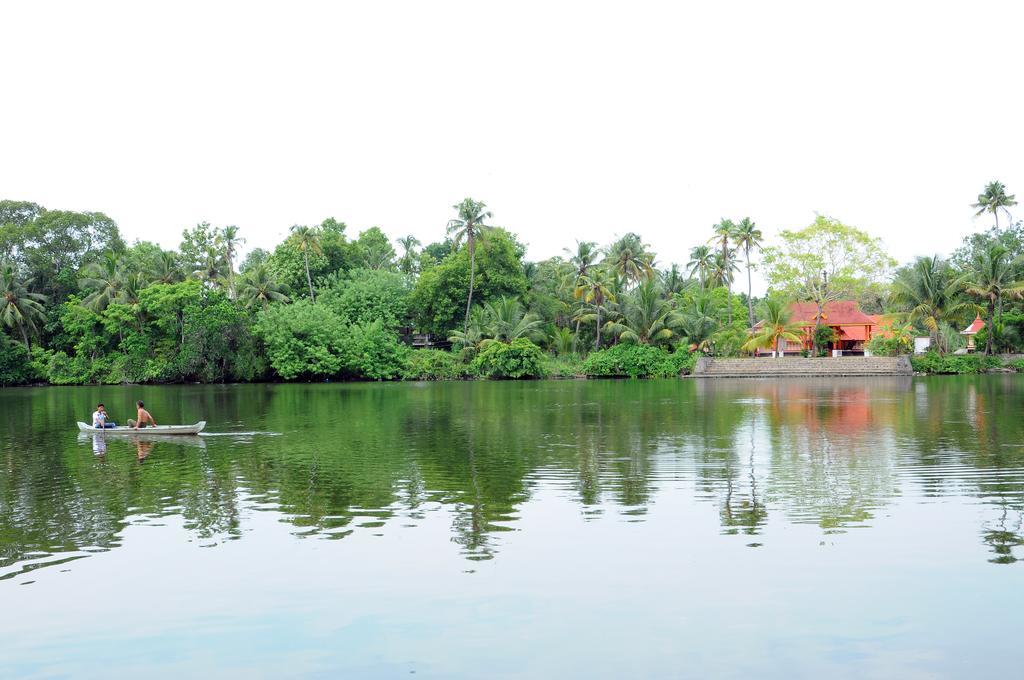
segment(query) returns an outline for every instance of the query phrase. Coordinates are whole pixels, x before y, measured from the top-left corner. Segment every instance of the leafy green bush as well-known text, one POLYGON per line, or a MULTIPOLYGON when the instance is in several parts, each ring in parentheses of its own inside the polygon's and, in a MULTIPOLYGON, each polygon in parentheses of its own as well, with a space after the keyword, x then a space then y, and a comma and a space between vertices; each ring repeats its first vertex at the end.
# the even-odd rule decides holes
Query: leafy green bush
POLYGON ((413 350, 407 354, 405 365, 402 372, 402 377, 407 380, 444 380, 461 378, 466 376, 468 367, 460 361, 457 355, 448 351, 433 349, 413 350))
POLYGON ((343 377, 357 379, 391 379, 401 375, 405 362, 406 347, 399 342, 396 334, 385 327, 381 320, 360 324, 347 324, 341 316, 326 305, 301 300, 289 306, 272 306, 261 315, 257 325, 257 333, 265 343, 270 364, 282 379, 343 377))
POLYGON ((329 307, 350 323, 367 323, 380 320, 386 330, 397 330, 405 321, 407 314, 407 301, 410 291, 407 277, 394 272, 379 270, 356 269, 343 277, 336 275, 324 277, 320 282, 325 288, 317 297, 318 302, 329 307))
POLYGON ((470 365, 470 369, 474 374, 484 377, 504 379, 537 378, 545 375, 545 356, 541 349, 525 338, 517 338, 510 343, 492 342, 486 345, 477 355, 470 365))
POLYGON ((270 364, 280 377, 286 380, 298 378, 319 378, 337 375, 342 367, 341 348, 346 330, 340 317, 325 305, 317 305, 304 298, 289 306, 270 306, 260 317, 257 323, 257 333, 264 341, 270 364))
POLYGON ((633 378, 650 376, 664 357, 664 351, 657 348, 643 345, 629 344, 621 344, 591 353, 584 362, 583 366, 585 374, 591 377, 629 377, 633 378))
POLYGON ((910 348, 907 347, 906 343, 901 338, 893 337, 886 338, 879 335, 874 337, 866 343, 866 348, 872 355, 886 357, 897 356, 908 352, 910 348))
POLYGON ((677 377, 681 375, 688 375, 692 373, 698 357, 697 353, 691 353, 681 349, 669 354, 668 358, 663 363, 659 375, 663 377, 677 377))
POLYGON ((407 347, 400 343, 396 334, 386 329, 380 319, 371 323, 355 324, 348 327, 343 334, 340 347, 341 368, 339 373, 345 377, 357 379, 388 380, 399 377, 406 362, 407 347))
POLYGON ((1009 366, 1013 368, 1018 372, 1024 372, 1024 359, 1017 359, 1017 360, 1010 362, 1009 366))
POLYGON ((5 337, 0 336, 0 386, 20 385, 28 383, 37 378, 37 373, 30 359, 28 352, 23 345, 8 341, 5 337))
POLYGON ((942 355, 932 352, 910 358, 915 372, 934 374, 975 374, 984 372, 988 369, 1001 366, 1003 362, 997 357, 991 357, 978 354, 958 355, 942 355))
POLYGON ((48 383, 55 385, 78 385, 93 382, 92 377, 86 369, 84 357, 71 357, 65 351, 37 348, 33 354, 33 365, 37 373, 45 378, 48 383))
POLYGON ((682 351, 671 353, 664 348, 635 344, 621 344, 590 354, 583 363, 583 372, 590 377, 627 377, 634 378, 678 376, 680 373, 692 371, 697 355, 682 351))

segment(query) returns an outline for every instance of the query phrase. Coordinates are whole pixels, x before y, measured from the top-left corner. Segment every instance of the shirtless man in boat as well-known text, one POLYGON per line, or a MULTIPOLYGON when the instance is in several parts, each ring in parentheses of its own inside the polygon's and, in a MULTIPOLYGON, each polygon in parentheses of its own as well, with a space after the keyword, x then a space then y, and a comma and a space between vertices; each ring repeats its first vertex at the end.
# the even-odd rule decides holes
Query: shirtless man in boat
POLYGON ((129 419, 127 422, 128 426, 137 429, 148 426, 155 427, 157 424, 149 412, 144 407, 142 399, 137 402, 137 419, 129 419))

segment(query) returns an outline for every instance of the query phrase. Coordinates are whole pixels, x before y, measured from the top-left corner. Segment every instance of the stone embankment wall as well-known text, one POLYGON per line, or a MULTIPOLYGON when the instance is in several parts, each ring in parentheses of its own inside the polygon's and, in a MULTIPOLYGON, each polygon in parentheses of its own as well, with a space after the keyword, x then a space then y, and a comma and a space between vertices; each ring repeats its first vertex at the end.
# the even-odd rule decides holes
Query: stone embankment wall
POLYGON ((913 375, 913 370, 908 357, 835 357, 813 358, 795 357, 773 358, 721 358, 703 357, 698 359, 693 373, 694 377, 776 377, 799 376, 867 376, 890 375, 913 375))

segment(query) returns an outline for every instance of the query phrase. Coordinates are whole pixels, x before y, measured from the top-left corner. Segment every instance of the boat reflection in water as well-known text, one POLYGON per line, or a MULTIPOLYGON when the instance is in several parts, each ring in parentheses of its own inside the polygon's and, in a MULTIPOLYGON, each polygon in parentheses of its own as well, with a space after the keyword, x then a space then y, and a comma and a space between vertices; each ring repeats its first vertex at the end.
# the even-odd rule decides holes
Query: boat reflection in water
MULTIPOLYGON (((113 544, 111 530, 125 520, 103 497, 122 496, 130 506, 187 513, 190 525, 211 536, 223 527, 233 537, 246 503, 275 509, 298 535, 342 539, 364 530, 379 533, 422 521, 426 507, 448 516, 449 537, 467 560, 490 560, 501 554, 507 533, 518 528, 524 510, 564 496, 588 523, 617 515, 634 524, 648 522, 660 502, 714 506, 722 535, 745 537, 749 545, 771 545, 774 530, 789 524, 817 526, 824 536, 891 524, 892 509, 942 500, 965 517, 984 511, 972 522, 988 559, 1007 564, 1021 558, 1021 511, 1024 506, 1024 392, 1017 375, 925 380, 903 376, 886 378, 756 380, 574 381, 368 385, 292 385, 154 389, 221 424, 222 436, 83 433, 77 438, 110 466, 123 464, 122 451, 147 462, 147 474, 134 484, 78 461, 82 446, 67 447, 66 433, 42 429, 31 439, 6 446, 12 474, 0 491, 0 505, 20 498, 17 515, 0 516, 0 527, 8 537, 9 568, 24 554, 68 546, 113 544), (46 463, 46 456, 13 456, 26 447, 58 454, 64 464, 46 463), (67 526, 42 519, 64 517, 67 526), (40 531, 22 532, 36 522, 40 531)), ((189 417, 170 401, 160 407, 176 419, 189 417)), ((11 418, 32 419, 11 404, 11 418)))
POLYGON ((134 398, 137 388, 0 390, 0 598, 17 617, 0 617, 1 656, 18 677, 102 673, 131 652, 129 669, 141 668, 175 648, 179 676, 242 675, 257 667, 269 675, 501 677, 719 677, 1015 677, 1024 605, 1024 417, 1024 376, 971 377, 742 380, 567 381, 147 387, 146 398, 171 423, 208 416, 220 432, 207 437, 71 434, 61 414, 86 412, 96 401, 134 398), (147 620, 148 636, 135 633, 139 620, 147 620))
POLYGON ((106 452, 107 442, 129 442, 153 444, 159 442, 205 449, 207 445, 204 437, 197 435, 172 435, 150 434, 143 432, 128 434, 121 434, 114 436, 105 436, 100 432, 94 433, 79 433, 78 442, 87 442, 91 440, 94 452, 106 452))

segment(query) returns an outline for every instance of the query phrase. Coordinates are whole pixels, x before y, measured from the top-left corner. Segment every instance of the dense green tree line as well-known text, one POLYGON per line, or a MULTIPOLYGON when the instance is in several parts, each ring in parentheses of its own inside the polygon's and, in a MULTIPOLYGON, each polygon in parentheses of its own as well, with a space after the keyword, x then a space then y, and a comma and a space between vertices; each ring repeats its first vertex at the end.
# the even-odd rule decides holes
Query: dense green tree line
MULTIPOLYGON (((411 235, 392 241, 376 226, 351 237, 345 224, 330 218, 316 225, 296 225, 271 252, 256 248, 239 260, 244 240, 237 226, 202 223, 184 231, 178 250, 169 251, 149 242, 125 243, 114 221, 102 213, 51 210, 27 201, 0 201, 0 385, 40 381, 62 384, 138 382, 504 377, 592 374, 663 375, 669 366, 685 370, 691 354, 736 355, 793 338, 795 330, 787 314, 787 302, 808 299, 822 308, 834 299, 858 299, 866 312, 888 314, 894 337, 874 348, 881 353, 902 351, 914 334, 928 334, 939 353, 960 347, 959 329, 980 313, 988 323, 980 338, 987 353, 1024 350, 1024 228, 1019 221, 1000 227, 998 219, 1017 203, 999 182, 992 182, 973 205, 980 215, 992 215, 994 227, 970 236, 947 258, 932 254, 898 268, 878 238, 822 215, 804 229, 783 231, 771 245, 751 218, 719 220, 680 265, 660 260, 639 234, 630 232, 605 245, 580 240, 563 255, 532 263, 517 236, 496 225, 487 204, 468 198, 457 204, 442 240, 423 246, 411 235), (752 296, 752 270, 759 267, 769 284, 769 295, 759 301, 752 296), (451 356, 412 349, 412 338, 453 350, 451 356), (597 355, 623 345, 649 348, 659 354, 624 352, 604 359, 597 355)), ((814 334, 819 348, 827 341, 827 327, 814 334)))

